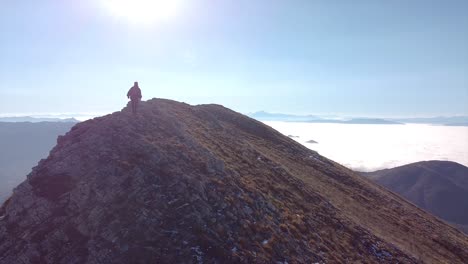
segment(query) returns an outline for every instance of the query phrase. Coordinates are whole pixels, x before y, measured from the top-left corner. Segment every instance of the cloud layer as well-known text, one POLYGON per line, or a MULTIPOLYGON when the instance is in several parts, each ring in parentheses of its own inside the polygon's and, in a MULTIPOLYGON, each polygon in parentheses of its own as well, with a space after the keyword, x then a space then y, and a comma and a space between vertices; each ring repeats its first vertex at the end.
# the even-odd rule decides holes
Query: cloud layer
POLYGON ((373 171, 381 169, 390 168, 424 160, 449 160, 468 166, 468 127, 454 127, 413 124, 401 125, 362 125, 340 124, 322 124, 275 122, 264 122, 285 135, 293 135, 295 140, 309 148, 317 151, 321 154, 352 169, 362 171, 373 171), (306 143, 310 140, 318 141, 318 144, 306 143))

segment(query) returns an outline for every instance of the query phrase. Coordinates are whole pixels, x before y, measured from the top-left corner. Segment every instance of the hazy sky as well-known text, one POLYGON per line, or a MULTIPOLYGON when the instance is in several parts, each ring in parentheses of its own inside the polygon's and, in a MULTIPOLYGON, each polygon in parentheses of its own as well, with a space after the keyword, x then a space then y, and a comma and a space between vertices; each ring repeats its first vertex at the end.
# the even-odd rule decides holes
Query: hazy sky
POLYGON ((242 112, 262 110, 293 113, 338 113, 351 115, 388 116, 419 116, 468 114, 468 0, 391 0, 325 0, 178 0, 178 6, 169 6, 166 1, 148 1, 158 3, 138 10, 136 5, 144 5, 148 0, 115 0, 87 0, 73 1, 51 0, 0 0, 0 114, 28 112, 104 112, 120 110, 126 102, 126 92, 136 79, 140 82, 144 98, 161 97, 195 103, 218 103, 242 112))

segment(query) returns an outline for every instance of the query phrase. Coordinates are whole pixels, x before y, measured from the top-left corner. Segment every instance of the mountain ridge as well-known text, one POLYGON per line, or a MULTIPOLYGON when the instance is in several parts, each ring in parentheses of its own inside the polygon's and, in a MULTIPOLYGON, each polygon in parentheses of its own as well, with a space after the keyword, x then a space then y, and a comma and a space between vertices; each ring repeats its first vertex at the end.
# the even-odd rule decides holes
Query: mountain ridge
POLYGON ((217 263, 257 263, 284 262, 290 263, 363 261, 369 263, 393 262, 412 263, 420 262, 459 263, 468 258, 468 238, 458 231, 381 187, 309 149, 263 124, 218 105, 193 106, 168 100, 153 99, 141 104, 138 115, 133 116, 127 107, 123 111, 77 124, 65 136, 61 137, 47 159, 41 161, 1 207, 0 216, 0 264, 18 260, 27 263, 42 261, 57 263, 145 263, 152 261, 163 263, 217 263))
POLYGON ((375 172, 363 173, 363 175, 369 177, 376 182, 392 191, 401 195, 418 206, 449 222, 457 226, 466 233, 468 232, 468 167, 458 163, 447 161, 435 161, 424 161, 405 165, 390 169, 380 170, 375 172))

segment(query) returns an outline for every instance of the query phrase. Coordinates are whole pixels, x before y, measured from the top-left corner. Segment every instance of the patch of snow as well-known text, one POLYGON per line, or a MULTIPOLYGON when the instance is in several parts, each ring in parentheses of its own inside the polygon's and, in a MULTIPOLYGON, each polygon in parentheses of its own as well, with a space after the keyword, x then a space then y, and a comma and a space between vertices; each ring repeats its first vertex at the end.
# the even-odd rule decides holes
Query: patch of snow
POLYGON ((180 199, 175 199, 170 201, 169 200, 168 205, 171 205, 178 201, 180 199))
POLYGON ((193 256, 196 258, 197 262, 198 263, 202 264, 203 262, 203 253, 200 248, 199 246, 195 246, 197 247, 192 247, 191 250, 195 251, 196 255, 193 256))
POLYGON ((183 208, 190 205, 188 204, 190 203, 186 203, 176 208, 176 210, 182 209, 183 208))
POLYGON ((383 258, 391 258, 392 256, 392 254, 386 251, 379 248, 379 245, 372 245, 371 248, 372 253, 377 257, 380 259, 383 258))
POLYGON ((316 157, 312 155, 310 156, 309 157, 309 158, 322 164, 326 164, 325 163, 316 157))
POLYGON ((178 233, 178 231, 172 230, 162 230, 163 233, 167 233, 173 235, 179 234, 178 233))

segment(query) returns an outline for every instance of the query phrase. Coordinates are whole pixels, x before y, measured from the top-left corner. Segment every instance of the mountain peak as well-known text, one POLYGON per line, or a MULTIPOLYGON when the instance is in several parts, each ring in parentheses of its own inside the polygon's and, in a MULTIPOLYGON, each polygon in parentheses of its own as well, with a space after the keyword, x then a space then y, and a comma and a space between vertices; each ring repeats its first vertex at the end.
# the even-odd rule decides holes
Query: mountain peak
POLYGON ((259 122, 218 105, 191 105, 163 99, 153 99, 141 103, 138 114, 134 116, 128 108, 116 113, 77 124, 65 136, 61 137, 47 159, 41 161, 0 209, 0 263, 130 263, 270 263, 349 262, 360 261, 368 263, 396 262, 415 263, 419 261, 461 263, 468 258, 468 237, 391 193, 259 122))

